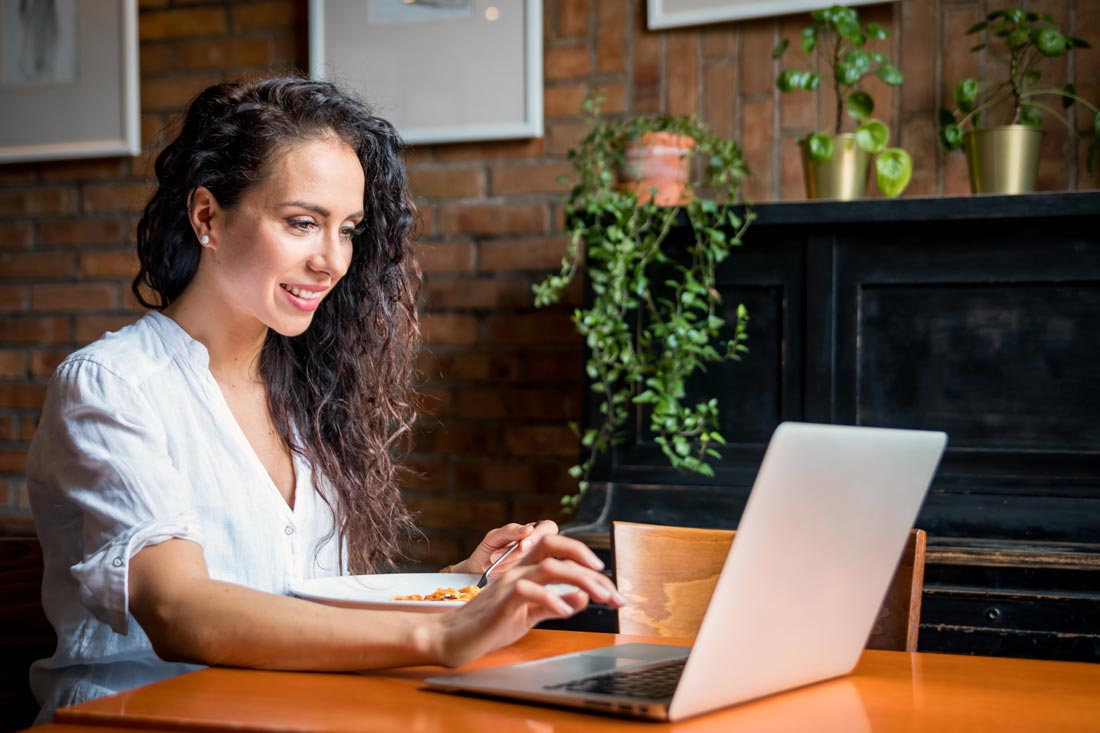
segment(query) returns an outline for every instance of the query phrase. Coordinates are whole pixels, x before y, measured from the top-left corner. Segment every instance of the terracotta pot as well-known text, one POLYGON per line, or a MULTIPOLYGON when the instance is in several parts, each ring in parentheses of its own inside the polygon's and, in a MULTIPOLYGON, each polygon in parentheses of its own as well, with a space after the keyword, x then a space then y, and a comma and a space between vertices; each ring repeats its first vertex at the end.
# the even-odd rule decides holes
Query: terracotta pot
POLYGON ((691 198, 686 190, 692 159, 696 144, 694 138, 665 132, 644 133, 640 139, 628 142, 625 148, 625 162, 620 178, 621 190, 636 192, 640 204, 652 200, 659 206, 673 206, 686 204, 691 198))

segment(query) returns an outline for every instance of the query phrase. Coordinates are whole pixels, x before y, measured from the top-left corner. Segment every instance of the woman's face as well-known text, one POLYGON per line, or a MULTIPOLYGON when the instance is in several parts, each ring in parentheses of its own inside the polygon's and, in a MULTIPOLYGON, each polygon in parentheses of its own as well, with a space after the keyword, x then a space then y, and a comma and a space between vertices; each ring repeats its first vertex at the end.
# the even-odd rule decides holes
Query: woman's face
POLYGON ((362 222, 365 179, 361 165, 353 150, 340 139, 333 137, 296 145, 274 162, 269 177, 246 191, 236 207, 211 221, 213 271, 221 299, 240 317, 256 319, 265 326, 287 336, 299 335, 309 327, 317 307, 347 271, 352 257, 352 232, 362 222))

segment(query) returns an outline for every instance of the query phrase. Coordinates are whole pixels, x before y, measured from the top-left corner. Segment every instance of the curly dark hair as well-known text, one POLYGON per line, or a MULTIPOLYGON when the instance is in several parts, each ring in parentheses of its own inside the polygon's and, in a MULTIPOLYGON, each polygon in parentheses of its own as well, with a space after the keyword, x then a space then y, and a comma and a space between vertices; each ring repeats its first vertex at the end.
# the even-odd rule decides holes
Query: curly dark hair
POLYGON ((308 330, 290 338, 269 330, 260 354, 259 371, 267 389, 267 403, 280 435, 290 449, 304 456, 331 491, 320 491, 333 513, 340 552, 354 574, 395 567, 403 540, 415 534, 414 523, 399 493, 397 453, 408 437, 415 414, 411 380, 420 340, 416 298, 422 276, 411 251, 416 212, 407 188, 401 141, 393 126, 330 82, 285 77, 212 85, 190 102, 179 133, 158 156, 154 167, 159 186, 147 204, 137 229, 137 249, 141 267, 131 289, 145 307, 161 310, 178 298, 196 274, 201 250, 187 217, 192 194, 199 185, 208 189, 223 208, 232 210, 249 188, 264 180, 280 155, 296 145, 336 135, 356 152, 365 174, 364 221, 357 229, 349 270, 321 304, 308 330))

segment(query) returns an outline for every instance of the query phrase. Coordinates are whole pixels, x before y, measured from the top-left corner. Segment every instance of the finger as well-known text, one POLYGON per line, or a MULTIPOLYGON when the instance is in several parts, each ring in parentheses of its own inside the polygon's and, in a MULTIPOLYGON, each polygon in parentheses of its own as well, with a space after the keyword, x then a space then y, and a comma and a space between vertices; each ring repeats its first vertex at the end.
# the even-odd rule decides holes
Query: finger
POLYGON ((571 559, 579 564, 597 571, 604 570, 604 563, 594 552, 583 543, 577 540, 559 535, 550 535, 542 537, 528 557, 528 564, 534 564, 547 557, 566 558, 571 559))
MULTIPOLYGON (((527 579, 519 579, 515 585, 515 594, 524 601, 549 614, 553 617, 562 618, 571 616, 586 606, 588 601, 587 597, 584 593, 576 592, 570 592, 568 598, 541 584, 527 579)), ((534 615, 540 615, 534 608, 534 615)))
POLYGON ((567 559, 548 558, 539 562, 536 566, 523 571, 523 577, 543 585, 552 584, 569 584, 584 592, 594 600, 616 608, 624 605, 625 601, 609 578, 601 574, 567 559))

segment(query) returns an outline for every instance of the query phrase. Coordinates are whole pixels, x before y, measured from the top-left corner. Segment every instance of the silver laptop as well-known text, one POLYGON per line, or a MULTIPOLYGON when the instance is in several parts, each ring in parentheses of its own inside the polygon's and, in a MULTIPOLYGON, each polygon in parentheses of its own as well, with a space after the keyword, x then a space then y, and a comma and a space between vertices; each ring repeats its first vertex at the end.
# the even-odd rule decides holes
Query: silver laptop
POLYGON ((935 432, 793 423, 783 423, 773 435, 693 647, 632 643, 426 680, 430 688, 580 708, 612 714, 673 721, 849 673, 858 661, 947 441, 945 433, 935 432))

